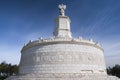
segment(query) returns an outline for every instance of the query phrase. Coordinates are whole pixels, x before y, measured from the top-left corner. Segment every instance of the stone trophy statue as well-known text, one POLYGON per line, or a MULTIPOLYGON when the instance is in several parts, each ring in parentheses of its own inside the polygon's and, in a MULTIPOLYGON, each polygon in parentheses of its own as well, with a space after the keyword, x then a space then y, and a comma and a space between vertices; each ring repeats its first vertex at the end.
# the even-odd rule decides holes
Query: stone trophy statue
POLYGON ((65 16, 65 13, 66 5, 61 4, 61 5, 58 6, 58 7, 60 11, 60 15, 65 16))

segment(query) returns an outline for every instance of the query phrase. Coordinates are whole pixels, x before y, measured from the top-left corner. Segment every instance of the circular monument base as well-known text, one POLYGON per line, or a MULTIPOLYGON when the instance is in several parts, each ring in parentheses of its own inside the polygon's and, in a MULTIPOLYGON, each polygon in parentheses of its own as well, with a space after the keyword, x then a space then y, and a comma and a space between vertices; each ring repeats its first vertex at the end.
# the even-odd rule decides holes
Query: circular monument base
POLYGON ((12 76, 6 79, 7 80, 120 80, 120 79, 114 76, 101 75, 100 73, 100 75, 96 74, 98 75, 94 74, 28 74, 26 75, 12 76))

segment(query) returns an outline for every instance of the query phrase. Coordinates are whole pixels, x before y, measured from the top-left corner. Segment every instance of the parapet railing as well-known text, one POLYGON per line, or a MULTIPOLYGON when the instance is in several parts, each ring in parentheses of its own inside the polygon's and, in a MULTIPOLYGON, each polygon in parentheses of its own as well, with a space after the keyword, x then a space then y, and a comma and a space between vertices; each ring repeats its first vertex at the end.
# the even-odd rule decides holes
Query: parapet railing
POLYGON ((52 38, 45 38, 47 39, 40 38, 37 40, 31 41, 31 40, 26 44, 23 45, 26 46, 40 43, 54 42, 65 41, 69 41, 80 42, 92 44, 100 47, 102 46, 97 42, 96 42, 91 39, 87 40, 80 38, 82 37, 78 38, 61 38, 57 37, 59 38, 55 37, 50 37, 52 38))

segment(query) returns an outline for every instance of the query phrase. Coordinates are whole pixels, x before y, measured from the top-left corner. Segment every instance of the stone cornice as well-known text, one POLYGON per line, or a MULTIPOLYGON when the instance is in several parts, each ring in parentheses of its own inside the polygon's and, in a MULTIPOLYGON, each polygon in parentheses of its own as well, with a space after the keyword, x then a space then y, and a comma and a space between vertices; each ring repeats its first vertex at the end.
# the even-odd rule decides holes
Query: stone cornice
POLYGON ((58 15, 60 16, 56 18, 55 21, 59 19, 60 18, 66 18, 70 21, 68 22, 71 22, 70 18, 68 16, 64 16, 58 15))
POLYGON ((77 39, 73 38, 65 38, 67 39, 63 38, 52 38, 54 39, 50 38, 52 39, 43 39, 30 42, 22 48, 21 52, 22 54, 22 50, 23 51, 27 49, 35 46, 44 45, 58 44, 74 44, 85 45, 92 46, 101 50, 104 51, 102 47, 97 43, 92 41, 86 40, 77 39))

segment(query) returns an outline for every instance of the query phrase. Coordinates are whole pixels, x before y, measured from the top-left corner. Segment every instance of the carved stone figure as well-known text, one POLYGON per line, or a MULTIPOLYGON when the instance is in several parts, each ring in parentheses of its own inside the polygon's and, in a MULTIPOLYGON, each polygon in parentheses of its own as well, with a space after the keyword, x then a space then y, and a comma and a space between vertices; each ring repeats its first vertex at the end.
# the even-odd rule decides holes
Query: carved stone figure
POLYGON ((61 5, 58 6, 58 7, 60 10, 60 15, 65 16, 65 13, 66 5, 61 4, 61 5))

